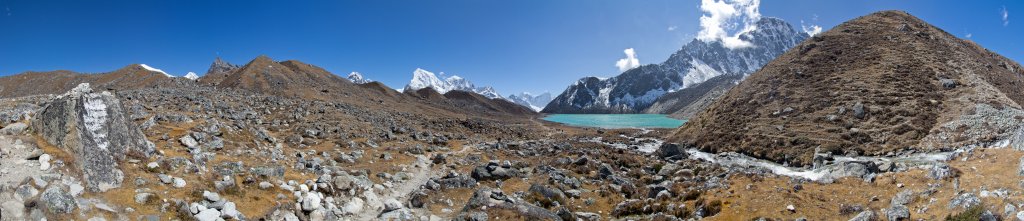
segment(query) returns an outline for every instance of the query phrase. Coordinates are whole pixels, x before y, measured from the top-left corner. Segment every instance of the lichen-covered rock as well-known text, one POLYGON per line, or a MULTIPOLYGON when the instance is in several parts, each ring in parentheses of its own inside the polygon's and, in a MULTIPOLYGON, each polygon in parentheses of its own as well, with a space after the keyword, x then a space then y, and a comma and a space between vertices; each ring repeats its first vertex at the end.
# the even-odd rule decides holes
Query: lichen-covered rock
POLYGON ((126 156, 147 156, 154 151, 154 145, 146 140, 139 128, 128 120, 119 100, 110 92, 93 92, 87 83, 83 83, 65 94, 57 97, 36 114, 32 123, 33 130, 37 132, 45 141, 74 154, 79 167, 84 172, 83 177, 89 191, 101 192, 120 186, 123 180, 123 173, 118 167, 120 161, 124 160, 126 156))
POLYGON ((55 186, 49 186, 40 196, 40 200, 44 206, 50 213, 59 214, 64 214, 72 212, 75 209, 76 205, 74 197, 69 194, 65 191, 59 187, 55 186))

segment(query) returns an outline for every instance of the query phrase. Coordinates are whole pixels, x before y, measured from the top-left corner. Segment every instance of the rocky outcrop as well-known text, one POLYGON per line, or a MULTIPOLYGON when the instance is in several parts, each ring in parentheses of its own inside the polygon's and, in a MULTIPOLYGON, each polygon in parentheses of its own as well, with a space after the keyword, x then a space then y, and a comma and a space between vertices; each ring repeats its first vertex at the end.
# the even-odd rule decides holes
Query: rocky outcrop
POLYGON ((110 92, 93 92, 88 83, 79 85, 70 91, 58 97, 36 114, 32 123, 33 130, 39 134, 45 141, 73 154, 78 167, 83 171, 83 177, 89 191, 100 192, 120 186, 123 179, 123 172, 118 168, 118 164, 128 156, 147 156, 154 150, 154 145, 145 139, 141 131, 127 119, 126 114, 122 109, 120 101, 110 92))

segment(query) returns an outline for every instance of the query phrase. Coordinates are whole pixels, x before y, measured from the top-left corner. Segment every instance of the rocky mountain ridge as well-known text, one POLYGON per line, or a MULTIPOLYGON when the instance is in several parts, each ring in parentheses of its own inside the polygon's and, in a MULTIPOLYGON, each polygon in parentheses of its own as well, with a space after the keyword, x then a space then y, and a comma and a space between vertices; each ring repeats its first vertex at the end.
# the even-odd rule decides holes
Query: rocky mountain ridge
MULTIPOLYGON (((685 89, 723 75, 743 75, 750 74, 785 51, 808 37, 806 33, 800 32, 781 19, 766 17, 756 23, 756 30, 741 34, 740 39, 753 43, 753 47, 733 49, 726 48, 720 41, 706 42, 695 39, 673 54, 664 63, 643 65, 611 78, 604 79, 593 77, 582 78, 569 86, 541 111, 547 113, 636 113, 643 112, 665 94, 685 89)), ((691 90, 691 93, 703 95, 708 92, 691 90)))

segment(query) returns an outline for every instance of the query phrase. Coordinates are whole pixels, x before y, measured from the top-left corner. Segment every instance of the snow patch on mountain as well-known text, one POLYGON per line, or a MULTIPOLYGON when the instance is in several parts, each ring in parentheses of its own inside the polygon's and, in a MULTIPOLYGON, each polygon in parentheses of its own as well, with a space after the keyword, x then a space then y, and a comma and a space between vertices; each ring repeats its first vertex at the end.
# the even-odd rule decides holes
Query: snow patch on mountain
POLYGON ((173 78, 174 76, 167 73, 159 69, 154 68, 145 64, 140 64, 141 67, 149 71, 156 72, 163 74, 168 77, 169 77, 173 78))
POLYGON ((552 100, 552 96, 548 91, 538 95, 534 95, 528 92, 523 92, 521 93, 509 95, 507 99, 512 102, 520 105, 528 107, 534 110, 539 112, 552 100))
POLYGON ((363 84, 371 82, 372 80, 364 78, 359 72, 351 72, 347 77, 347 79, 353 83, 358 84, 363 84))
POLYGON ((189 79, 190 80, 197 80, 199 77, 196 73, 192 72, 188 72, 187 74, 182 77, 189 79))
POLYGON ((696 59, 692 59, 690 63, 691 66, 686 74, 684 75, 683 80, 682 88, 678 88, 673 90, 677 90, 689 87, 693 85, 701 83, 715 77, 722 75, 723 73, 696 59))
POLYGON ((459 76, 452 76, 448 77, 443 80, 439 78, 432 72, 418 68, 413 73, 413 77, 403 90, 406 91, 412 91, 427 88, 431 88, 442 94, 455 90, 462 91, 473 92, 481 95, 485 97, 493 99, 497 98, 504 99, 494 88, 488 86, 482 87, 477 87, 470 81, 459 76))

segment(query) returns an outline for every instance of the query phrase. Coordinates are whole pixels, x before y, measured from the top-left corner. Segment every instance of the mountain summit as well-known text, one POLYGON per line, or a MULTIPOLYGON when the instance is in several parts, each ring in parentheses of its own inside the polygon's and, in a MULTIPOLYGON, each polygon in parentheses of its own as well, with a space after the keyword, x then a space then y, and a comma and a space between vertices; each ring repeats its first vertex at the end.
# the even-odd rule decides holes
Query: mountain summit
MULTIPOLYGON (((753 72, 791 47, 806 39, 808 35, 797 30, 781 19, 767 17, 759 20, 756 24, 756 28, 739 36, 742 40, 753 43, 752 47, 729 49, 719 41, 706 42, 695 39, 660 64, 648 64, 626 71, 615 77, 604 79, 593 77, 587 77, 579 80, 571 85, 544 108, 543 112, 550 113, 635 113, 643 111, 663 95, 695 86, 719 76, 742 76, 753 72)), ((692 91, 703 95, 708 91, 692 91)))
POLYGON ((846 155, 887 155, 908 148, 918 150, 941 150, 1005 140, 1014 133, 1024 117, 1021 104, 1024 100, 1024 74, 1019 64, 989 51, 969 41, 960 39, 905 12, 897 11, 883 11, 860 17, 842 24, 796 46, 748 77, 675 132, 671 139, 687 146, 715 152, 737 152, 761 158, 798 165, 810 164, 816 152, 846 155))

